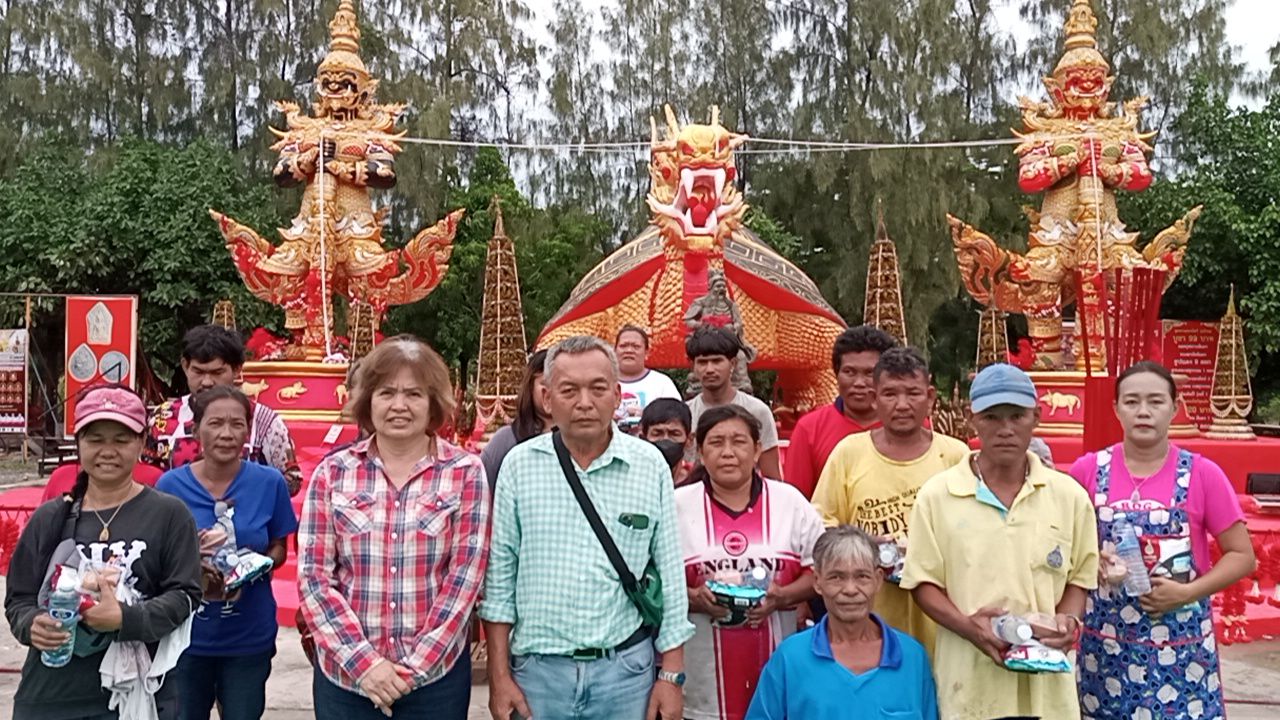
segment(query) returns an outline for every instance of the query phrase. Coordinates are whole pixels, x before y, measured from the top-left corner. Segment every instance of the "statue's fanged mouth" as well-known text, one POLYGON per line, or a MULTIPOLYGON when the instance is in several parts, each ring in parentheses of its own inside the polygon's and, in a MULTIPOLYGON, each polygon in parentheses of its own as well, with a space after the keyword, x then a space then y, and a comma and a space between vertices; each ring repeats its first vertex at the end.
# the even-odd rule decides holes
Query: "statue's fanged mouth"
POLYGON ((723 195, 728 175, 724 167, 711 167, 697 168, 683 167, 680 171, 680 179, 675 198, 669 205, 657 205, 655 210, 680 222, 685 235, 714 235, 721 216, 730 210, 724 200, 723 195))

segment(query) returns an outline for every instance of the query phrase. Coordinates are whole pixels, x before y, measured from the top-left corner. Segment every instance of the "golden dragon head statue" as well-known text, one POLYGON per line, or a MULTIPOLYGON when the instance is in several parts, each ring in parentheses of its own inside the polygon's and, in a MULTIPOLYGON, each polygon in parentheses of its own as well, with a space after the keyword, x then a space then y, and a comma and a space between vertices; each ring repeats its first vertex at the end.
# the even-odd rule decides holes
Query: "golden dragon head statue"
POLYGON ((653 214, 653 222, 659 226, 668 241, 689 249, 706 251, 722 244, 724 238, 741 225, 746 206, 734 183, 736 176, 733 151, 748 139, 746 135, 731 132, 719 123, 719 108, 712 106, 709 124, 679 124, 670 106, 665 106, 666 128, 665 137, 659 138, 656 120, 651 119, 651 187, 647 202, 653 214))
POLYGON ((332 117, 339 120, 349 120, 358 116, 370 106, 378 82, 371 78, 359 54, 361 34, 352 0, 342 0, 329 25, 330 39, 330 51, 318 66, 314 83, 317 96, 315 110, 317 117, 332 117))

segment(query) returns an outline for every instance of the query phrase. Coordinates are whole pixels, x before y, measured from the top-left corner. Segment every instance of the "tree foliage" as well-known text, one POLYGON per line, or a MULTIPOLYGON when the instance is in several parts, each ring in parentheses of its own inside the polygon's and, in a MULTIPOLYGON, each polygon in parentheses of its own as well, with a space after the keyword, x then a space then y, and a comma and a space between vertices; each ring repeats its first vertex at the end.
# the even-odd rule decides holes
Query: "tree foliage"
MULTIPOLYGON (((366 0, 358 4, 363 58, 379 84, 378 100, 409 104, 402 127, 410 137, 459 142, 643 142, 669 102, 684 121, 699 121, 715 103, 726 126, 756 137, 892 142, 1005 138, 1018 122, 1014 96, 1043 93, 1038 83, 1061 55, 1062 18, 1070 0, 724 0, 693 4, 656 0, 553 0, 549 14, 533 15, 528 0, 366 0), (1006 26, 1012 6, 1031 32, 1006 26)), ((216 205, 266 232, 297 210, 298 192, 277 192, 269 183, 271 124, 282 122, 271 100, 312 101, 314 68, 327 50, 327 26, 338 0, 0 0, 0 144, 12 151, 0 156, 0 277, 6 289, 135 292, 143 297, 145 348, 171 358, 180 329, 203 318, 216 298, 230 294, 240 299, 242 322, 275 321, 278 313, 246 298, 204 209, 216 205)), ((1280 289, 1276 283, 1274 104, 1256 113, 1234 110, 1214 98, 1275 87, 1275 78, 1245 79, 1225 33, 1225 0, 1096 0, 1100 46, 1118 78, 1114 98, 1151 94, 1148 126, 1163 131, 1153 189, 1122 200, 1125 220, 1149 236, 1193 204, 1206 203, 1183 277, 1168 294, 1167 315, 1215 317, 1234 278, 1256 352, 1269 359, 1280 347, 1280 289)), ((1037 201, 1018 193, 1010 148, 805 152, 754 144, 738 155, 738 182, 753 210, 747 224, 811 275, 843 317, 859 319, 877 201, 899 250, 910 339, 927 350, 942 382, 963 377, 973 361, 976 309, 959 287, 944 213, 955 213, 1014 248, 1023 244, 1027 228, 1019 206, 1037 201)), ((374 201, 389 210, 385 235, 395 247, 454 207, 467 208, 450 273, 427 301, 392 312, 386 329, 420 332, 463 369, 476 352, 490 198, 499 195, 520 265, 526 324, 531 339, 593 263, 639 232, 646 220, 647 152, 484 150, 407 142, 397 164, 399 185, 374 201)))

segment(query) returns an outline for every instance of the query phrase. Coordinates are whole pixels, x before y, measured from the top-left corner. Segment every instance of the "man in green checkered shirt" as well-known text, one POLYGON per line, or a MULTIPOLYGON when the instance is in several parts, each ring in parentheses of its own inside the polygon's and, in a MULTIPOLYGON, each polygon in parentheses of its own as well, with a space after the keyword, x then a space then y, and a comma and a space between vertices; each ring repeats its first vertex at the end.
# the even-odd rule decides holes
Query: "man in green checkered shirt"
POLYGON ((490 558, 480 616, 486 623, 491 691, 490 710, 496 720, 534 717, 539 720, 639 720, 658 716, 677 720, 682 717, 683 645, 695 632, 687 617, 687 594, 674 507, 671 473, 661 453, 651 444, 617 431, 611 419, 620 401, 616 359, 610 346, 595 337, 571 337, 549 351, 541 397, 573 461, 575 471, 629 569, 639 579, 651 558, 662 579, 663 619, 655 640, 624 591, 619 579, 576 500, 555 453, 552 434, 539 435, 515 447, 506 458, 497 479, 490 558), (655 650, 661 654, 661 671, 655 679, 655 650))

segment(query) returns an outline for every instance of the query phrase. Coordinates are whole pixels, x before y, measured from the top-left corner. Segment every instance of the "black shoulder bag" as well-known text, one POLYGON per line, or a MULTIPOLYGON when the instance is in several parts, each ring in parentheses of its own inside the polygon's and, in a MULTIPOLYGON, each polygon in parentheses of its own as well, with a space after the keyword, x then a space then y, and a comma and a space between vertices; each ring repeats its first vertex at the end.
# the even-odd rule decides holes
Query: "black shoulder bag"
POLYGON ((620 579, 625 593, 640 614, 644 626, 656 629, 661 625, 663 614, 662 581, 651 557, 639 581, 627 566, 584 488, 558 430, 552 434, 552 442, 563 472, 581 509, 620 579))

